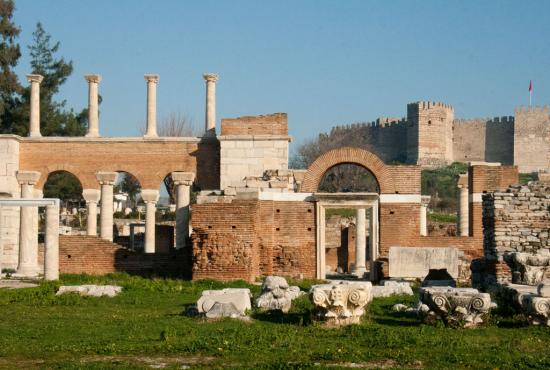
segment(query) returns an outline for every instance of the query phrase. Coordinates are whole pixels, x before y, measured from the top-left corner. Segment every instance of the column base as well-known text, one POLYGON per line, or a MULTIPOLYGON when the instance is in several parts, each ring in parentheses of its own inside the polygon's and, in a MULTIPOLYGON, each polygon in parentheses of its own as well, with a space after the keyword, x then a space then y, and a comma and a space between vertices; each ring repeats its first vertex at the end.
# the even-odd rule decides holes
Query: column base
POLYGON ((42 137, 41 133, 31 133, 30 132, 29 137, 34 138, 40 138, 42 137))
POLYGON ((87 137, 91 138, 100 137, 99 133, 88 133, 84 136, 87 137))
POLYGON ((366 267, 357 267, 352 270, 351 274, 354 275, 359 278, 364 278, 367 272, 366 267))
POLYGON ((158 138, 158 136, 155 132, 155 134, 149 134, 145 133, 147 134, 143 135, 143 138, 148 139, 153 139, 158 138))
POLYGON ((11 275, 16 278, 37 278, 40 274, 44 274, 43 273, 39 267, 33 267, 35 268, 28 266, 30 267, 24 267, 17 269, 15 273, 11 275))

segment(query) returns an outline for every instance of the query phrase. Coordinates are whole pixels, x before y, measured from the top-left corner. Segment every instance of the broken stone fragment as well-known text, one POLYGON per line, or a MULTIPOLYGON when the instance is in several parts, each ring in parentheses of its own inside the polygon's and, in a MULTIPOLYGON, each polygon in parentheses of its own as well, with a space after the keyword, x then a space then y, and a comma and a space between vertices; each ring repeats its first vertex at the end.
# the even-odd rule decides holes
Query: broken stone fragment
POLYGON ((80 285, 76 286, 61 286, 55 295, 57 296, 68 293, 77 293, 83 296, 88 296, 101 297, 103 296, 114 297, 122 291, 122 287, 118 286, 108 285, 80 285))
POLYGON ((205 314, 209 318, 213 318, 221 314, 225 316, 218 316, 220 317, 235 317, 236 312, 240 318, 246 316, 246 312, 251 309, 251 303, 250 299, 251 295, 250 290, 246 288, 227 288, 220 290, 209 290, 203 291, 201 296, 197 302, 197 309, 200 314, 205 314), (208 313, 212 310, 214 311, 210 314, 208 313))
POLYGON ((262 285, 262 292, 256 301, 256 306, 266 310, 280 310, 284 312, 288 312, 291 306, 292 300, 306 293, 300 291, 299 287, 295 286, 289 287, 287 281, 283 277, 273 276, 267 276, 262 285))

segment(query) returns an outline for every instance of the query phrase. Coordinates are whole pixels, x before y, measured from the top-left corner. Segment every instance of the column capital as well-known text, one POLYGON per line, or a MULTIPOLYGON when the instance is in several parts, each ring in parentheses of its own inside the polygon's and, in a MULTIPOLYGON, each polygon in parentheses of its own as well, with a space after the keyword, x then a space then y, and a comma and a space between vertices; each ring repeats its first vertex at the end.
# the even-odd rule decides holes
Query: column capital
POLYGON ((426 195, 422 195, 421 198, 421 205, 427 207, 431 199, 431 196, 426 195))
POLYGON ((158 83, 160 76, 157 74, 146 74, 145 73, 144 78, 147 82, 158 83))
POLYGON ((461 173, 457 175, 457 186, 459 189, 464 188, 468 188, 468 174, 466 173, 461 173))
POLYGON ((208 82, 215 82, 219 80, 219 75, 215 73, 204 73, 203 76, 204 80, 208 82))
POLYGON ((37 171, 17 171, 16 174, 16 178, 19 184, 35 185, 38 181, 40 177, 41 173, 37 171))
POLYGON ((153 189, 142 189, 141 192, 141 197, 145 203, 155 203, 158 201, 159 197, 159 190, 153 189))
POLYGON ((191 186, 195 178, 195 173, 189 172, 172 172, 171 175, 173 181, 175 185, 180 185, 191 186))
POLYGON ((38 83, 40 84, 43 80, 43 76, 38 74, 29 74, 27 75, 26 76, 27 80, 32 83, 38 83))
POLYGON ((100 199, 101 195, 101 193, 99 189, 83 189, 82 194, 83 197, 87 204, 90 203, 98 203, 100 199))
POLYGON ((101 185, 114 185, 115 182, 118 174, 117 172, 97 172, 96 175, 97 180, 98 180, 101 185))
POLYGON ((102 78, 101 75, 97 74, 89 74, 84 76, 85 80, 90 83, 98 83, 100 82, 102 78))

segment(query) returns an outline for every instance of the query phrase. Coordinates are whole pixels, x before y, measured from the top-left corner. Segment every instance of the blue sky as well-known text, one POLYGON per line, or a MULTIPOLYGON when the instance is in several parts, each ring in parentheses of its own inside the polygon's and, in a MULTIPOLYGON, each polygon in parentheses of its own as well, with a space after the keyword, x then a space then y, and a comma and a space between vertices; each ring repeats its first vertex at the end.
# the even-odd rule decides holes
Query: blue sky
POLYGON ((18 0, 14 20, 22 29, 19 41, 24 52, 16 71, 24 84, 30 67, 27 46, 31 41, 36 22, 41 21, 54 40, 61 41, 60 55, 74 62, 74 73, 62 88, 59 98, 67 100, 69 107, 79 110, 87 105, 87 88, 83 74, 101 73, 100 92, 102 96, 100 131, 103 136, 137 136, 145 120, 146 84, 142 76, 147 73, 160 73, 157 98, 159 119, 173 112, 187 115, 202 129, 204 120, 204 91, 203 72, 218 72, 221 78, 217 86, 217 119, 228 117, 285 112, 289 113, 289 129, 296 145, 335 125, 372 120, 379 116, 405 116, 407 102, 422 100, 442 101, 454 105, 456 117, 480 117, 512 115, 515 106, 528 104, 528 80, 534 80, 533 103, 539 105, 550 104, 550 1, 236 1, 205 1, 69 0, 44 1, 18 0))

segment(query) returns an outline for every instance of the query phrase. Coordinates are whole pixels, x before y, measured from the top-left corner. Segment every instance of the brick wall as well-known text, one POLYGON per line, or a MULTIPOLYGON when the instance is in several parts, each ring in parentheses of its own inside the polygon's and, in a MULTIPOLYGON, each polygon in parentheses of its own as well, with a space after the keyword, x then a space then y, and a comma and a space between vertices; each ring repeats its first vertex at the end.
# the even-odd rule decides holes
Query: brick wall
POLYGON ((315 214, 314 205, 309 202, 254 201, 233 201, 233 203, 223 203, 198 204, 193 207, 193 235, 193 279, 210 278, 222 280, 243 279, 250 281, 261 275, 276 274, 292 276, 314 277, 316 272, 315 225, 315 214))
POLYGON ((226 119, 221 119, 221 135, 263 135, 288 136, 288 119, 286 113, 274 113, 276 114, 253 116, 248 116, 226 119))
MULTIPOLYGON (((75 236, 59 235, 59 261, 60 273, 101 275, 116 272, 127 272, 131 274, 167 276, 189 278, 190 274, 189 254, 184 251, 174 251, 167 253, 146 254, 141 252, 134 252, 105 240, 91 236, 75 236)), ((39 264, 43 266, 43 256, 44 252, 43 243, 39 247, 39 264)))

